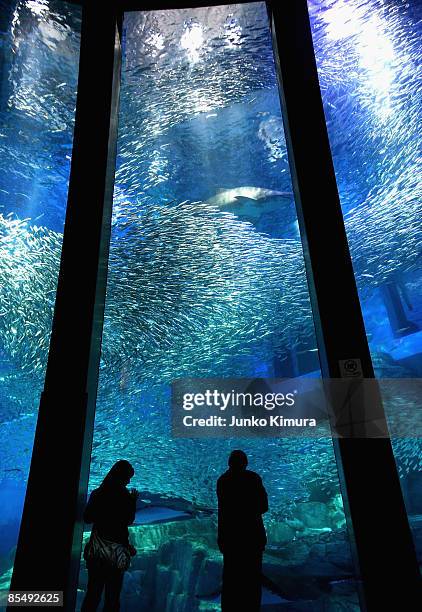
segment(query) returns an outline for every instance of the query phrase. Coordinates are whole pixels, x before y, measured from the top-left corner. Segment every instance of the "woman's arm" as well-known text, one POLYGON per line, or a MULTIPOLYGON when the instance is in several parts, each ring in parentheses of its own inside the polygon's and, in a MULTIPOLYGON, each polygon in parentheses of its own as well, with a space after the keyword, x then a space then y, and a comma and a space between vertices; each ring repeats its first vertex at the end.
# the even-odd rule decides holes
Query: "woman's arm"
POLYGON ((139 493, 136 489, 132 489, 128 492, 127 515, 127 524, 129 525, 133 523, 135 519, 136 511, 136 505, 139 493))

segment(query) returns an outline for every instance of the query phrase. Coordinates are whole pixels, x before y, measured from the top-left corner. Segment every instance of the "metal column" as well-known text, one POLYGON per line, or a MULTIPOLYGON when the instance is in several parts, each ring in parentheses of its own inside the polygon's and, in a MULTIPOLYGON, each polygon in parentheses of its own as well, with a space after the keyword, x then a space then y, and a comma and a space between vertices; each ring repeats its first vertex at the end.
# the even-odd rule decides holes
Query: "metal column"
POLYGON ((45 384, 41 399, 25 502, 10 590, 64 590, 65 608, 73 611, 82 535, 82 512, 86 495, 94 419, 105 296, 115 162, 120 72, 120 18, 116 9, 106 3, 86 2, 83 8, 78 89, 70 180, 60 270, 45 384))
MULTIPOLYGON (((323 109, 306 0, 290 0, 286 2, 267 1, 271 23, 282 107, 296 202, 315 323, 323 378, 341 378, 340 360, 360 359, 363 378, 373 378, 374 374, 349 251, 338 193, 323 109)), ((359 566, 363 593, 362 608, 372 611, 398 609, 413 610, 420 594, 420 575, 391 445, 390 438, 368 439, 361 437, 335 439, 334 444, 340 473, 348 523, 352 534, 352 547, 359 566)), ((383 416, 381 399, 376 411, 383 416)))

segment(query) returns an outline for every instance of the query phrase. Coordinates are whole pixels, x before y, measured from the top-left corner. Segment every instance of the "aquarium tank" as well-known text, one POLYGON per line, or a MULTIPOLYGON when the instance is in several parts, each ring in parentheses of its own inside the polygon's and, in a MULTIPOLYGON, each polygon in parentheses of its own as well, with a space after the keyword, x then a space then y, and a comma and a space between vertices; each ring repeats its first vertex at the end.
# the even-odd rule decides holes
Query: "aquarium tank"
POLYGON ((29 470, 39 402, 45 373, 59 267, 60 252, 64 225, 71 156, 78 73, 81 20, 81 7, 60 1, 16 0, 0 0, 0 338, 0 589, 8 588, 10 580, 29 470))
MULTIPOLYGON (((89 485, 91 493, 118 459, 129 459, 136 472, 130 484, 140 491, 137 514, 129 536, 138 550, 122 586, 121 609, 163 612, 220 610, 222 559, 216 540, 216 479, 226 468, 231 449, 242 448, 248 455, 250 468, 260 473, 269 496, 269 512, 264 516, 268 537, 263 566, 263 610, 361 610, 332 439, 299 437, 255 439, 175 439, 170 432, 171 381, 186 378, 320 377, 319 359, 290 171, 268 16, 264 1, 193 9, 135 11, 124 14, 118 141, 104 328, 89 485)), ((420 121, 420 2, 370 0, 309 0, 308 4, 323 103, 349 246, 376 377, 409 379, 422 377, 421 192, 418 128, 420 121)), ((78 73, 81 7, 56 0, 1 0, 0 195, 0 588, 7 588, 11 574, 48 351, 66 207, 78 73)), ((422 475, 420 438, 407 436, 392 441, 418 557, 422 564, 422 475)), ((76 607, 80 609, 87 583, 87 571, 82 558, 76 607)), ((386 403, 387 417, 393 417, 393 404, 386 403)))

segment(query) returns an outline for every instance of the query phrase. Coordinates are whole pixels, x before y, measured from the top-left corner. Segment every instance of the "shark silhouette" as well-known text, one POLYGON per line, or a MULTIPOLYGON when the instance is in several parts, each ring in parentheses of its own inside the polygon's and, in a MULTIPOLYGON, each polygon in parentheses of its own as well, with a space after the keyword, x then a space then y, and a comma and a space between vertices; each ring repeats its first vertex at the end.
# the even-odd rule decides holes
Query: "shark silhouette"
POLYGON ((289 192, 272 190, 264 188, 248 186, 234 188, 217 190, 216 195, 206 200, 207 204, 214 206, 220 209, 229 211, 245 220, 249 220, 253 223, 258 222, 263 213, 273 213, 280 210, 279 198, 293 199, 293 194, 289 192))

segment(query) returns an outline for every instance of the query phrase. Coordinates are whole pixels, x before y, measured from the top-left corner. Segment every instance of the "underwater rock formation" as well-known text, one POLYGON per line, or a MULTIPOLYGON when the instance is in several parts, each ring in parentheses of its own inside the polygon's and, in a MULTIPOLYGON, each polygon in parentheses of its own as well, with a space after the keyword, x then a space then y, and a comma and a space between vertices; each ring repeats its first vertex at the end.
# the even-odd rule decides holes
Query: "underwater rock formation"
MULTIPOLYGON (((138 551, 125 578, 122 594, 122 612, 133 612, 143 608, 154 612, 171 612, 176 609, 191 612, 218 610, 222 576, 222 557, 216 546, 216 523, 210 519, 171 522, 166 524, 130 527, 130 538, 138 551)), ((349 546, 345 532, 341 530, 334 533, 304 534, 300 536, 292 530, 290 539, 279 546, 272 545, 264 556, 263 570, 266 593, 273 593, 272 601, 278 601, 276 610, 330 610, 335 598, 342 602, 344 610, 355 610, 356 596, 351 578, 353 574, 349 546), (343 580, 342 589, 333 585, 343 580)), ((87 572, 82 566, 79 588, 79 604, 87 582, 87 572)), ((263 606, 263 610, 273 609, 269 603, 263 606)), ((84 540, 89 536, 86 532, 84 540)))

